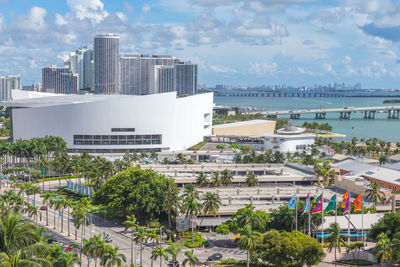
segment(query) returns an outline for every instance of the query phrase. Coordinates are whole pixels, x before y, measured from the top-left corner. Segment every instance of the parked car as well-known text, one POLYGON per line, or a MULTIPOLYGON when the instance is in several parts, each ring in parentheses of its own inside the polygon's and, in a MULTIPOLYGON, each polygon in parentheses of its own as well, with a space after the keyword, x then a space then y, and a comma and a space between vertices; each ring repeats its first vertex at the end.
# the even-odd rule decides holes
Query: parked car
POLYGON ((52 244, 53 242, 57 243, 57 240, 53 238, 50 238, 47 240, 48 244, 52 244))
POLYGON ((222 258, 222 254, 218 253, 215 253, 208 257, 208 261, 214 261, 221 260, 222 258))
POLYGON ((40 209, 41 210, 47 211, 45 210, 47 210, 47 206, 43 205, 45 206, 41 206, 40 209))
POLYGON ((73 248, 68 246, 63 249, 66 251, 73 251, 73 248))
POLYGON ((108 233, 104 232, 103 233, 103 240, 107 243, 111 243, 112 242, 112 238, 110 237, 108 233))
POLYGON ((178 261, 172 262, 174 261, 170 261, 167 265, 167 267, 179 267, 180 265, 178 261))

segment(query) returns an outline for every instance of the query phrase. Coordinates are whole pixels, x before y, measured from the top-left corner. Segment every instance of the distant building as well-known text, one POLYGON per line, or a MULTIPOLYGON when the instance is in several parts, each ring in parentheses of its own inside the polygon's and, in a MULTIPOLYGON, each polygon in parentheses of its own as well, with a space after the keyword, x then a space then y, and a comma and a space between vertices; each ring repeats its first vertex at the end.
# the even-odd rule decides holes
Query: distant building
POLYGON ((78 74, 74 73, 67 67, 59 67, 54 66, 42 68, 42 91, 51 93, 62 94, 78 94, 78 74))
POLYGON ((168 55, 154 55, 150 56, 142 55, 123 55, 120 60, 121 66, 121 94, 136 95, 145 95, 165 92, 176 91, 178 96, 195 94, 197 89, 197 65, 189 62, 182 62, 168 55))
POLYGON ((21 89, 20 76, 18 75, 14 75, 16 76, 1 76, 0 79, 0 99, 3 100, 7 100, 11 99, 11 90, 14 89, 21 89))
POLYGON ((198 68, 197 64, 193 64, 189 62, 180 62, 174 65, 175 76, 174 78, 175 86, 174 91, 177 91, 178 95, 191 95, 196 94, 197 88, 197 78, 198 68))
POLYGON ((104 35, 96 35, 94 39, 94 72, 95 94, 119 94, 119 87, 119 36, 112 34, 106 34, 104 35))
POLYGON ((160 66, 154 66, 154 79, 151 79, 151 83, 155 83, 150 85, 152 86, 150 87, 154 88, 155 93, 162 93, 176 91, 175 89, 174 91, 174 66, 171 65, 167 66, 162 65, 160 66))
POLYGON ((77 73, 79 77, 79 82, 78 89, 90 89, 92 92, 94 89, 94 57, 93 50, 86 47, 77 49, 74 53, 69 53, 65 55, 66 59, 64 62, 64 67, 68 67, 73 73, 77 73))

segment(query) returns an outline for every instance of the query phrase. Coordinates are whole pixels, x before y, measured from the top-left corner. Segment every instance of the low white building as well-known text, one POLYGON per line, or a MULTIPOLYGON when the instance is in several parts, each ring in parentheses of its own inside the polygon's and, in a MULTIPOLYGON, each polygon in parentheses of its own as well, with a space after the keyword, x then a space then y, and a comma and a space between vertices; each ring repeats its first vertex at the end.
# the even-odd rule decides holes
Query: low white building
POLYGON ((111 153, 138 152, 144 150, 162 151, 167 150, 183 150, 203 140, 204 136, 211 134, 212 124, 213 93, 209 93, 177 98, 176 92, 141 96, 119 95, 63 95, 14 100, 1 103, 5 106, 13 107, 11 115, 12 121, 12 140, 27 139, 49 135, 62 137, 66 142, 70 152, 111 153))
POLYGON ((223 143, 245 145, 251 145, 256 150, 268 150, 272 149, 281 151, 282 152, 292 152, 305 150, 310 146, 314 144, 316 135, 314 134, 305 133, 305 129, 294 126, 293 122, 289 121, 288 126, 282 129, 278 129, 276 133, 270 132, 268 133, 270 126, 268 129, 268 123, 262 124, 263 120, 256 120, 252 121, 242 122, 227 124, 222 125, 224 126, 214 126, 214 135, 205 137, 205 141, 216 143, 223 143), (243 132, 247 133, 249 135, 239 134, 243 132), (256 134, 261 132, 264 134, 258 135, 256 134))

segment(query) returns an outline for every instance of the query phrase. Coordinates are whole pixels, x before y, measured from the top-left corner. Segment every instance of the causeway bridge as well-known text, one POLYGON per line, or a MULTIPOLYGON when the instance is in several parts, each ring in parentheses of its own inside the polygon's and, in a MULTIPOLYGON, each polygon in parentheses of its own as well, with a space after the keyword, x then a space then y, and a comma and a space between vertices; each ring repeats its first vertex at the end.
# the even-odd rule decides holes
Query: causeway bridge
POLYGON ((277 118, 279 114, 280 115, 290 115, 290 119, 300 119, 302 114, 315 114, 315 119, 326 119, 326 113, 338 113, 340 119, 350 119, 352 113, 364 113, 364 119, 375 119, 375 114, 378 112, 383 112, 388 113, 387 119, 400 119, 400 106, 377 106, 375 107, 353 107, 335 108, 325 109, 327 108, 315 109, 305 109, 291 110, 269 111, 256 111, 246 112, 246 114, 263 114, 269 117, 277 118))

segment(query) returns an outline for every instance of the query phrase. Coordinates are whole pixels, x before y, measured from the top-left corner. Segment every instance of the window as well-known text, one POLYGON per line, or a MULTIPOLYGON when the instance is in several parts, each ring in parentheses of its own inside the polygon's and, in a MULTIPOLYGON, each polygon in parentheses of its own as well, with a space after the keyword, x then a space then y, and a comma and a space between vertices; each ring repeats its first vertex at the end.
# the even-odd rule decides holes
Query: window
POLYGON ((92 145, 92 141, 84 141, 84 145, 92 145))
POLYGON ((93 144, 96 145, 101 145, 101 142, 99 141, 93 141, 93 144))
POLYGON ((135 128, 111 128, 111 132, 135 132, 135 128))
POLYGON ((113 135, 112 134, 111 139, 118 139, 118 136, 117 135, 113 135))
POLYGON ((103 135, 102 138, 103 140, 108 139, 109 139, 109 136, 105 135, 103 135))
POLYGON ((162 135, 156 134, 154 135, 73 135, 73 139, 74 145, 155 145, 162 144, 162 135))
POLYGON ((126 141, 119 141, 119 145, 126 145, 126 141))
POLYGON ((118 141, 111 141, 111 145, 117 145, 118 143, 118 141))
POLYGON ((400 206, 400 200, 396 200, 395 203, 396 206, 400 206))
POLYGON ((102 141, 102 145, 109 145, 109 141, 102 141))
POLYGON ((95 134, 94 139, 101 139, 101 136, 100 135, 96 135, 95 134))
POLYGON ((84 139, 91 139, 93 137, 90 135, 86 135, 85 134, 84 139))

